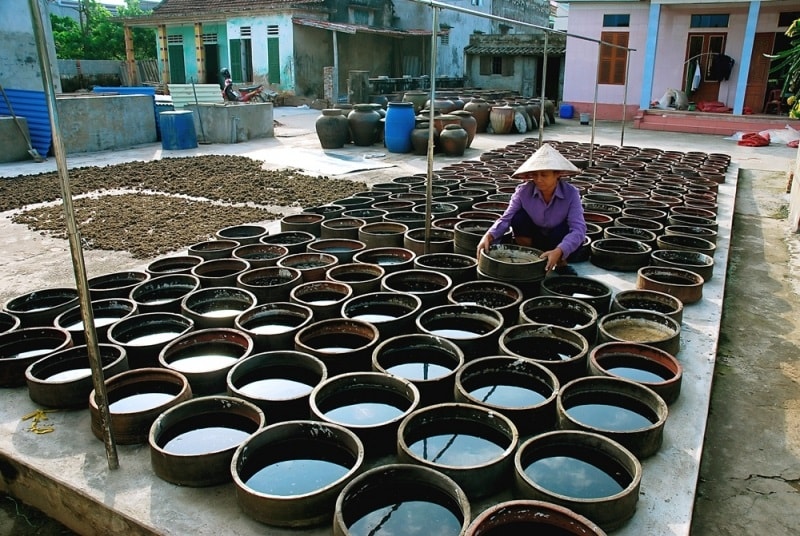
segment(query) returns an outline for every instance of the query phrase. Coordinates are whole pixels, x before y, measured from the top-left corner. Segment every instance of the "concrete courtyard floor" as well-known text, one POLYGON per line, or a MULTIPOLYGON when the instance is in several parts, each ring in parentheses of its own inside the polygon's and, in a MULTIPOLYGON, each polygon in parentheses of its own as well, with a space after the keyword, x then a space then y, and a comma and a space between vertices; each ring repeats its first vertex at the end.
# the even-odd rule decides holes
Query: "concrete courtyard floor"
MULTIPOLYGON (((618 534, 678 535, 689 534, 797 534, 796 512, 800 511, 800 333, 797 306, 800 299, 800 236, 788 232, 786 178, 798 152, 781 145, 751 149, 717 137, 625 129, 623 144, 683 151, 723 152, 733 155, 734 169, 721 189, 720 244, 715 261, 727 268, 727 276, 720 267, 704 290, 703 303, 688 308, 681 359, 686 367, 683 395, 670 410, 662 451, 644 464, 645 477, 637 515, 618 534)), ((151 475, 146 447, 120 449, 120 471, 107 471, 102 443, 87 435, 88 416, 69 412, 53 415, 61 437, 26 434, 18 418, 34 406, 23 389, 0 392, 0 455, 3 480, 0 489, 18 500, 2 499, 0 534, 61 534, 62 527, 37 516, 31 524, 17 514, 17 502, 28 502, 82 534, 127 533, 209 534, 287 533, 249 521, 236 508, 231 484, 200 491, 173 487, 151 475), (8 459, 25 467, 24 479, 14 479, 5 463, 8 459)), ((426 170, 426 158, 388 153, 381 146, 342 149, 326 156, 319 146, 312 124, 320 112, 280 107, 275 110, 276 138, 233 145, 203 145, 188 151, 162 151, 159 143, 122 151, 69 156, 69 166, 106 165, 124 161, 214 153, 243 155, 262 160, 270 167, 302 167, 314 173, 371 182, 426 170)), ((75 285, 67 242, 46 237, 12 224, 4 213, 0 225, 0 301, 45 286, 75 285)), ((117 252, 85 251, 88 277, 128 269, 142 269, 147 263, 117 252)), ((544 140, 589 142, 592 129, 573 120, 561 120, 544 131, 544 140)), ((480 135, 464 159, 536 134, 502 136, 480 135)), ((42 164, 30 162, 0 165, 0 178, 55 170, 54 157, 42 164)), ((631 277, 602 273, 587 262, 577 266, 580 274, 605 279, 617 289, 632 287, 631 277)), ((620 145, 621 135, 619 123, 601 123, 595 129, 595 143, 620 145)), ((463 159, 436 156, 435 168, 463 159)))

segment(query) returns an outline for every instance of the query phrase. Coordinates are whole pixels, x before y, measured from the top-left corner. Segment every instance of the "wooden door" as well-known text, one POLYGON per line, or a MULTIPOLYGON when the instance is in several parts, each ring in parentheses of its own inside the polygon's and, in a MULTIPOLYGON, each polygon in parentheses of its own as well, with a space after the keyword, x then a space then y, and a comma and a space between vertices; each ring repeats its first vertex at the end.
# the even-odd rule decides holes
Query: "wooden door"
POLYGON ((700 65, 701 81, 697 90, 693 92, 687 91, 690 101, 698 102, 705 101, 719 101, 720 81, 715 76, 711 69, 714 54, 724 54, 726 42, 726 33, 690 33, 688 37, 682 83, 682 89, 691 88, 691 80, 695 72, 695 61, 700 65))
POLYGON ((773 49, 775 33, 756 33, 755 38, 751 62, 747 82, 744 104, 745 107, 749 107, 753 113, 762 113, 768 86, 769 71, 771 63, 770 59, 764 56, 764 54, 771 54, 773 49))

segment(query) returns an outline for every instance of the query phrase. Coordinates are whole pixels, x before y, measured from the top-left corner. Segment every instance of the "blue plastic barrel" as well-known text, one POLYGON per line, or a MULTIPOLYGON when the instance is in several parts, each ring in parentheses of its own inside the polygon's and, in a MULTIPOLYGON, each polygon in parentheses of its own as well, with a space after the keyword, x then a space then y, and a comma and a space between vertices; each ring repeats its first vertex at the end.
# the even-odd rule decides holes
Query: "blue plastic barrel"
POLYGON ((574 106, 570 104, 564 104, 560 105, 559 112, 559 117, 567 119, 573 118, 574 112, 574 106))
POLYGON ((160 114, 160 122, 162 149, 167 150, 178 150, 195 148, 198 146, 193 114, 193 111, 165 111, 160 114))
POLYGON ((412 149, 411 134, 415 125, 415 117, 413 103, 409 102, 389 102, 388 109, 385 119, 384 142, 386 147, 389 152, 398 153, 409 153, 412 149))

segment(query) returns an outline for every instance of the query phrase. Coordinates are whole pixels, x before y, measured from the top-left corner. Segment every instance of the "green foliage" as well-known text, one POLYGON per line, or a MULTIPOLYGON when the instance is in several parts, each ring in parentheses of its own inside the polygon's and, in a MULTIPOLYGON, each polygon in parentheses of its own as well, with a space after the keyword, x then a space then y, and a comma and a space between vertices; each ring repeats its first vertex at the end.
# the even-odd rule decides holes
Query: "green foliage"
POLYGON ((787 97, 787 102, 791 107, 789 115, 794 118, 800 118, 800 19, 796 19, 790 26, 785 33, 788 37, 793 38, 790 43, 790 47, 772 57, 775 60, 769 72, 786 72, 787 74, 782 90, 783 95, 787 97))
MULTIPOLYGON (((110 12, 95 0, 79 0, 77 9, 79 22, 71 18, 50 15, 57 57, 61 59, 76 59, 95 60, 99 59, 116 60, 125 60, 124 28, 122 24, 113 20, 110 12)), ((155 58, 156 52, 155 30, 142 28, 132 28, 135 59, 148 59, 155 58)), ((131 17, 149 14, 149 12, 142 9, 138 0, 126 0, 126 5, 118 7, 118 16, 123 17, 131 17)))

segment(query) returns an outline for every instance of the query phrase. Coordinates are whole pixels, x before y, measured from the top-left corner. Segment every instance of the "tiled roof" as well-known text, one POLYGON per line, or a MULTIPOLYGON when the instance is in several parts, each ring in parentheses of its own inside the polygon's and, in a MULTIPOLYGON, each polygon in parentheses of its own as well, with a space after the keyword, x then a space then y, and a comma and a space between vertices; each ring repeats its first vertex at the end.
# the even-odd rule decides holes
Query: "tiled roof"
MULTIPOLYGON (((528 45, 515 46, 511 45, 503 46, 473 45, 467 46, 464 50, 465 54, 478 55, 507 56, 525 56, 542 55, 544 51, 544 44, 532 44, 528 45)), ((547 51, 549 55, 564 55, 566 48, 564 45, 548 45, 547 51)))
POLYGON ((236 13, 265 10, 279 8, 286 8, 296 5, 315 3, 323 3, 324 0, 165 0, 153 10, 152 17, 164 17, 220 13, 236 13))

